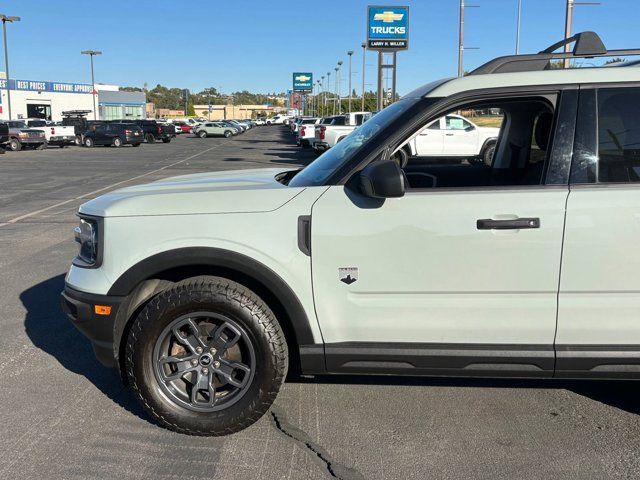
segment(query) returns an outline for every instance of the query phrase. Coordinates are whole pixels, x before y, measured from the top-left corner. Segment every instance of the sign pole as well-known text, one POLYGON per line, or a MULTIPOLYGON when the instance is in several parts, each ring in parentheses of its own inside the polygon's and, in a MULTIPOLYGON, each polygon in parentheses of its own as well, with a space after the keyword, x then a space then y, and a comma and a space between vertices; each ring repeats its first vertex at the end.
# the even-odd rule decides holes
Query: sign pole
POLYGON ((383 87, 383 52, 378 50, 378 72, 377 77, 378 75, 377 84, 377 110, 379 111, 384 108, 383 103, 383 94, 384 96, 383 87))
POLYGON ((392 96, 391 103, 395 102, 396 94, 396 88, 397 66, 397 53, 395 50, 393 53, 393 59, 392 80, 392 96))

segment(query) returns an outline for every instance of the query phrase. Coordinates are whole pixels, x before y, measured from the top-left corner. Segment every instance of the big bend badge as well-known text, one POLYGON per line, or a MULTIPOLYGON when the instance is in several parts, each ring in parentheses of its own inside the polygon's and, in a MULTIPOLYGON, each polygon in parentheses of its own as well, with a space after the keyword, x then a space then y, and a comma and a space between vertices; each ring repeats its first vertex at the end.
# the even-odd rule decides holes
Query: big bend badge
POLYGON ((358 280, 358 267, 339 267, 339 277, 340 281, 348 285, 352 284, 358 280))

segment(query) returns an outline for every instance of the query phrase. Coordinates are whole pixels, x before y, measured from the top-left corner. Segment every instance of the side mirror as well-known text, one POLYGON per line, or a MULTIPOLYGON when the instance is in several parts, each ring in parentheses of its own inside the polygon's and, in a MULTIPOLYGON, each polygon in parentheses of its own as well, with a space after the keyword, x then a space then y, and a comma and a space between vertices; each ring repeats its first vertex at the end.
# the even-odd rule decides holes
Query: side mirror
POLYGON ((470 132, 475 130, 475 127, 471 125, 465 128, 466 133, 467 132, 470 132))
POLYGON ((404 196, 405 190, 404 175, 397 163, 393 160, 386 160, 371 163, 360 172, 359 177, 361 190, 364 195, 374 198, 395 198, 404 196))

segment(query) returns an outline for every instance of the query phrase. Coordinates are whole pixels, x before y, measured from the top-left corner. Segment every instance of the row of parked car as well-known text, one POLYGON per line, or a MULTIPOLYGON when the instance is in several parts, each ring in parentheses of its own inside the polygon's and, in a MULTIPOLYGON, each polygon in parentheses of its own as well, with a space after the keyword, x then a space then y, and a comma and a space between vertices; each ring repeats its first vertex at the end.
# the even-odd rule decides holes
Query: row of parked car
MULTIPOLYGON (((440 159, 448 158, 452 160, 466 159, 472 163, 491 163, 500 129, 496 127, 476 125, 471 119, 452 113, 429 123, 401 149, 400 154, 407 159, 411 157, 432 157, 440 159)), ((289 121, 290 132, 295 135, 297 145, 304 147, 312 147, 316 152, 320 153, 334 146, 371 117, 371 112, 354 112, 349 114, 325 117, 295 117, 289 121)))
POLYGON ((348 114, 323 117, 302 116, 293 118, 287 123, 291 133, 295 135, 297 145, 304 147, 310 146, 316 151, 320 153, 332 147, 373 116, 371 112, 353 112, 348 114))

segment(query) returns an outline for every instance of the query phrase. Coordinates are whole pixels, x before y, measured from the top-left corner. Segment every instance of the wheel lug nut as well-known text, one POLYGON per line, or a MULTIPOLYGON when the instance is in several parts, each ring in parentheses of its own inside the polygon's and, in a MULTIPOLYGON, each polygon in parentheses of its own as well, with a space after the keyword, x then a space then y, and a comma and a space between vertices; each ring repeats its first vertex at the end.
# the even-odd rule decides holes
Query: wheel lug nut
POLYGON ((203 369, 202 367, 202 373, 206 375, 206 373, 207 375, 209 371, 208 368, 204 367, 203 369))
POLYGON ((214 368, 216 368, 216 369, 220 367, 220 363, 219 361, 215 361, 213 364, 214 368))
POLYGON ((210 351, 211 354, 214 355, 218 352, 217 351, 215 348, 211 348, 210 351))
POLYGON ((203 350, 202 347, 198 347, 200 346, 196 347, 196 351, 198 354, 202 353, 203 350))
POLYGON ((196 366, 198 363, 199 362, 195 359, 192 359, 191 362, 192 366, 196 366))

